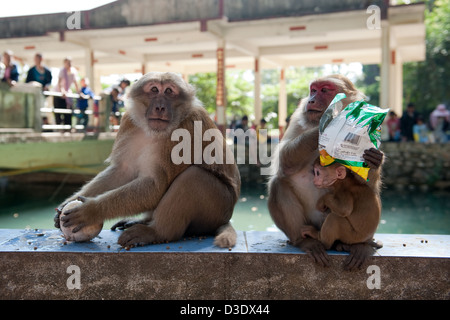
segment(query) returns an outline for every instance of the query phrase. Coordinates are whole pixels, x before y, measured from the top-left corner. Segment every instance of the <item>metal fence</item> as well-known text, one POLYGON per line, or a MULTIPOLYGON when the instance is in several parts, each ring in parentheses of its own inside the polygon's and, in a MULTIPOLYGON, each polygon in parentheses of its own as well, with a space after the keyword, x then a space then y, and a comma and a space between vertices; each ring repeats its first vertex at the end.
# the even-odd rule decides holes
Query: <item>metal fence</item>
POLYGON ((100 132, 117 131, 120 125, 110 123, 110 116, 115 116, 120 120, 123 112, 117 112, 113 115, 111 114, 112 106, 112 102, 109 95, 105 94, 97 95, 90 99, 88 108, 83 112, 76 107, 76 100, 81 98, 79 94, 70 93, 64 96, 75 100, 70 108, 54 108, 53 103, 53 97, 63 97, 62 93, 58 92, 48 91, 41 92, 41 88, 27 85, 28 84, 21 84, 11 88, 4 85, 0 85, 0 133, 12 133, 62 131, 67 132, 86 132, 91 131, 100 132), (58 124, 53 121, 55 114, 71 114, 71 119, 70 124, 60 123, 58 124), (86 125, 80 124, 75 119, 80 117, 83 113, 88 116, 90 121, 86 125))

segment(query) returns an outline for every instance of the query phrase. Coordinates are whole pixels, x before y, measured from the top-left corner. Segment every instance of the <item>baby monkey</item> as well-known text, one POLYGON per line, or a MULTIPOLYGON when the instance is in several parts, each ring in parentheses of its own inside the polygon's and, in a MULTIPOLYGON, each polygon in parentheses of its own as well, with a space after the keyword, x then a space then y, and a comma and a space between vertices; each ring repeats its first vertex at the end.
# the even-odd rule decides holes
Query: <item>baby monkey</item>
POLYGON ((304 238, 308 236, 321 241, 327 250, 330 249, 336 240, 340 240, 343 244, 369 243, 375 246, 372 238, 377 228, 381 214, 381 200, 378 192, 374 190, 361 178, 352 173, 349 169, 338 163, 323 168, 317 160, 314 164, 314 184, 317 188, 330 190, 318 199, 316 208, 327 215, 320 231, 313 226, 304 226, 301 231, 304 238))

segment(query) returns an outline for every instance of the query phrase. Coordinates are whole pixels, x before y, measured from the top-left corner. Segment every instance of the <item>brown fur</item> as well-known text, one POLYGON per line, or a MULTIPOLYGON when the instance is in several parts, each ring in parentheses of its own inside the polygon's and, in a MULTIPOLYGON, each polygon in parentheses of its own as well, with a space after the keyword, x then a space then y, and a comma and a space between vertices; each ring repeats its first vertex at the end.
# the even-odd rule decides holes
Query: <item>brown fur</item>
MULTIPOLYGON (((268 191, 269 195, 268 204, 270 213, 275 223, 287 236, 293 245, 297 246, 306 252, 318 263, 324 266, 329 265, 329 260, 323 246, 317 239, 303 238, 301 232, 303 226, 310 225, 320 229, 325 219, 324 214, 316 209, 316 203, 325 192, 316 188, 313 183, 313 163, 318 157, 318 125, 321 116, 337 93, 345 93, 347 97, 343 104, 344 108, 350 102, 363 99, 364 95, 356 89, 349 79, 340 75, 334 75, 318 79, 312 82, 310 96, 302 100, 291 118, 290 124, 275 153, 272 170, 273 174, 268 182, 268 191), (335 91, 323 92, 319 90, 312 92, 318 86, 324 85, 333 86, 335 91), (306 110, 311 107, 321 111, 311 112, 306 110)), ((369 187, 379 194, 380 180, 380 167, 383 155, 378 151, 374 152, 375 159, 367 158, 366 162, 375 169, 369 171, 369 187)), ((351 252, 351 261, 347 261, 347 265, 354 266, 360 266, 365 259, 374 249, 363 246, 358 248, 358 253, 351 252), (363 258, 353 259, 356 255, 363 258), (359 251, 364 251, 361 255, 359 251)))
POLYGON ((318 199, 317 206, 318 210, 327 214, 326 218, 322 226, 320 232, 312 226, 305 226, 302 230, 302 235, 311 237, 320 240, 324 245, 326 249, 330 249, 336 240, 339 240, 346 244, 365 243, 371 242, 374 234, 378 225, 381 214, 381 200, 379 194, 373 191, 365 182, 358 178, 348 169, 343 166, 336 164, 326 167, 322 167, 317 163, 315 167, 316 176, 315 181, 315 185, 319 188, 326 188, 328 192, 318 199), (336 171, 340 169, 341 175, 336 171))
MULTIPOLYGON (((180 142, 171 140, 172 131, 181 127, 190 133, 192 149, 194 144, 194 121, 201 121, 203 134, 206 130, 216 128, 206 111, 196 98, 194 89, 174 73, 148 73, 132 86, 127 111, 123 118, 109 161, 109 166, 78 192, 65 201, 61 206, 73 199, 84 197, 84 204, 71 211, 63 220, 64 226, 75 225, 81 227, 109 219, 132 216, 146 211, 147 217, 139 221, 121 221, 112 228, 126 229, 120 236, 118 241, 122 246, 141 245, 154 242, 178 240, 185 234, 204 234, 217 233, 215 244, 221 247, 235 246, 236 234, 229 222, 240 192, 240 177, 236 164, 227 164, 224 158, 223 164, 194 163, 194 151, 191 152, 191 163, 174 164, 171 158, 171 150, 180 142), (150 120, 154 118, 165 120, 150 120)), ((227 146, 221 134, 223 150, 223 157, 226 156, 227 146)), ((202 152, 205 147, 210 142, 202 142, 202 152)), ((59 227, 58 213, 54 224, 59 227)))

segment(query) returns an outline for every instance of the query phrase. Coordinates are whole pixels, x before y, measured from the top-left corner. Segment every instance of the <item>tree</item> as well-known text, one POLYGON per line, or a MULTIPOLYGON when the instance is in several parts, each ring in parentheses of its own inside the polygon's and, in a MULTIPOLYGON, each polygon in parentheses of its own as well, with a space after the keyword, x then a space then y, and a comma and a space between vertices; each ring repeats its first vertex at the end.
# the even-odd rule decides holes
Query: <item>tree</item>
MULTIPOLYGON (((248 81, 248 76, 244 74, 249 71, 236 70, 230 71, 226 71, 226 84, 227 104, 226 113, 228 118, 238 117, 239 118, 245 115, 253 114, 253 81, 248 81)), ((196 89, 196 94, 198 98, 203 104, 208 113, 215 114, 216 108, 216 90, 217 80, 215 71, 208 73, 198 73, 190 76, 189 81, 196 89)))
POLYGON ((380 79, 380 66, 376 64, 371 65, 363 65, 362 69, 363 73, 362 78, 357 80, 355 83, 356 87, 362 91, 367 97, 370 104, 377 106, 379 106, 380 79))
POLYGON ((253 114, 254 102, 253 91, 254 93, 254 83, 250 74, 249 75, 250 71, 236 70, 226 71, 226 83, 227 105, 227 116, 230 117, 236 116, 239 118, 244 115, 248 115, 253 114))
POLYGON ((215 71, 210 73, 199 73, 189 76, 189 83, 193 85, 196 89, 196 94, 198 98, 203 104, 205 108, 210 114, 214 114, 216 109, 216 75, 215 71))
MULTIPOLYGON (((426 56, 424 61, 403 63, 403 96, 405 105, 410 102, 415 103, 416 108, 426 119, 439 103, 450 104, 450 91, 448 79, 450 79, 450 61, 449 57, 450 51, 450 0, 425 0, 428 9, 425 13, 426 41, 426 56)), ((379 105, 379 93, 380 89, 379 80, 379 65, 363 65, 363 78, 357 81, 356 86, 370 98, 369 103, 375 105, 379 105)))
POLYGON ((426 36, 426 57, 425 61, 406 63, 404 65, 404 98, 406 103, 410 101, 414 102, 417 110, 426 116, 440 103, 444 103, 448 105, 450 102, 450 89, 449 85, 450 73, 450 0, 426 0, 428 8, 425 14, 426 36))

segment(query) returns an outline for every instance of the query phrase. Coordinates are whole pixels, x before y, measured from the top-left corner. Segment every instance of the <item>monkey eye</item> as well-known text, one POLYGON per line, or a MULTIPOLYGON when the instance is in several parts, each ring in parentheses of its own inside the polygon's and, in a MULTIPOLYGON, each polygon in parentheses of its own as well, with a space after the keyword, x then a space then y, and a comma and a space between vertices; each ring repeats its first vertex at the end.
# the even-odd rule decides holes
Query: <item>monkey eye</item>
POLYGON ((325 93, 329 90, 326 88, 322 88, 322 90, 321 91, 325 93))
POLYGON ((155 93, 158 93, 159 92, 157 87, 152 87, 151 91, 155 93))
POLYGON ((174 91, 170 88, 166 88, 166 91, 165 89, 164 93, 169 94, 170 94, 174 91))

